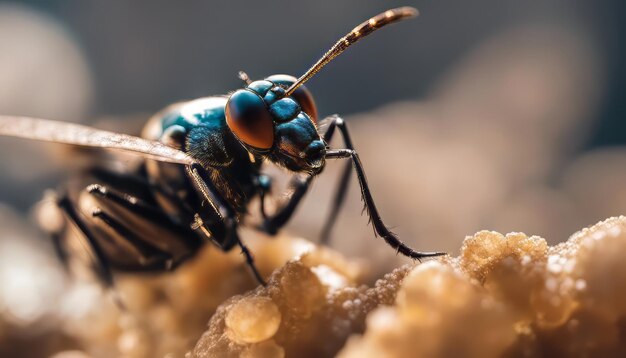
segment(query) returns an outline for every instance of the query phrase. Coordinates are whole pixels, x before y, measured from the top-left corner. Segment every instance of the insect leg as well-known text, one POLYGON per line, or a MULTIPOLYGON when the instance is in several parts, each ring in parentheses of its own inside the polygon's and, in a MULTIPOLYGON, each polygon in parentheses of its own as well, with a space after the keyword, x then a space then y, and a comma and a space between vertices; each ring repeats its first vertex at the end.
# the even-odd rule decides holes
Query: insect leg
POLYGON ((176 203, 177 207, 185 214, 190 215, 193 211, 188 204, 176 196, 176 195, 169 187, 150 182, 146 177, 145 170, 145 164, 141 167, 140 172, 144 175, 133 175, 126 173, 116 173, 116 172, 100 168, 94 168, 90 169, 89 174, 93 176, 99 181, 103 182, 115 187, 124 188, 124 191, 139 192, 147 192, 154 191, 165 196, 169 201, 176 203))
MULTIPOLYGON (((273 235, 289 220, 303 197, 308 190, 312 177, 308 176, 304 177, 297 175, 291 180, 290 185, 293 189, 293 193, 285 204, 278 209, 276 213, 270 217, 265 213, 263 201, 265 196, 261 197, 262 212, 264 219, 264 230, 273 235)), ((348 162, 343 170, 338 188, 335 194, 331 211, 323 228, 320 242, 324 243, 328 242, 331 229, 336 221, 337 215, 345 199, 352 170, 352 165, 348 162)), ((343 119, 336 115, 323 119, 322 123, 328 123, 328 127, 323 138, 326 143, 330 142, 334 134, 337 126, 341 132, 345 144, 349 149, 353 149, 353 145, 343 119)))
MULTIPOLYGON (((92 170, 86 172, 87 178, 82 181, 90 184, 81 191, 81 195, 88 195, 89 200, 81 202, 91 206, 81 210, 85 213, 87 226, 93 229, 114 269, 144 271, 173 269, 194 255, 204 243, 203 236, 196 233, 191 227, 193 215, 189 213, 180 214, 176 211, 173 215, 164 211, 154 199, 154 191, 151 184, 138 173, 119 173, 105 169, 92 170), (104 243, 109 240, 110 244, 104 243)), ((186 210, 182 207, 178 207, 182 213, 186 210)))
MULTIPOLYGON (((260 202, 260 213, 265 221, 268 217, 265 202, 267 195, 271 193, 272 179, 268 176, 263 174, 259 174, 255 180, 255 185, 260 197, 259 204, 260 202)), ((263 228, 256 228, 259 229, 263 228)))
POLYGON ((144 242, 135 232, 107 213, 100 209, 95 209, 92 213, 93 217, 100 220, 103 224, 113 231, 117 235, 124 239, 124 241, 130 245, 139 256, 139 260, 142 265, 150 266, 161 265, 163 269, 169 270, 173 269, 174 261, 171 256, 166 252, 162 251, 155 247, 144 242))
POLYGON ((95 265, 96 274, 97 274, 104 284, 106 288, 113 288, 113 279, 108 261, 92 232, 88 228, 83 219, 79 215, 74 205, 67 196, 62 196, 57 202, 58 207, 63 211, 68 218, 80 231, 86 240, 90 248, 89 255, 93 254, 92 259, 95 265))
POLYGON ((409 257, 419 260, 423 258, 445 255, 443 252, 419 252, 412 249, 397 238, 395 234, 388 229, 383 222, 379 214, 369 188, 363 167, 356 151, 351 149, 339 149, 337 150, 329 150, 326 154, 326 159, 351 159, 354 166, 361 190, 362 198, 376 236, 380 236, 392 247, 397 250, 397 252, 409 257))
MULTIPOLYGON (((341 175, 340 178, 339 184, 334 195, 331 209, 321 232, 320 239, 320 243, 325 244, 329 242, 331 231, 336 222, 340 210, 345 200, 352 171, 352 165, 350 162, 346 162, 341 175)), ((324 142, 328 144, 332 138, 336 128, 338 127, 341 133, 346 148, 350 149, 354 149, 349 133, 344 120, 337 115, 332 115, 323 121, 329 121, 328 127, 324 135, 324 142)))
MULTIPOLYGON (((308 189, 312 178, 309 176, 304 178, 295 175, 290 184, 294 191, 289 200, 270 218, 265 212, 263 203, 264 197, 261 198, 262 202, 262 212, 264 219, 264 230, 271 234, 275 234, 291 217, 299 203, 308 189)), ((337 215, 345 199, 352 170, 352 165, 348 162, 343 170, 338 188, 335 194, 331 211, 323 228, 320 243, 327 243, 330 236, 330 232, 336 221, 337 215)), ((327 144, 332 138, 337 126, 342 134, 346 147, 353 149, 352 143, 344 121, 338 116, 334 115, 323 120, 328 123, 328 127, 324 135, 324 140, 327 144)))
POLYGON ((51 232, 50 235, 55 253, 62 265, 67 274, 69 271, 69 255, 67 251, 63 246, 63 238, 61 233, 57 232, 51 232))
POLYGON ((173 222, 171 218, 164 212, 158 208, 145 202, 141 199, 131 195, 119 192, 106 186, 98 184, 92 184, 87 187, 87 192, 109 202, 116 204, 148 221, 167 228, 183 237, 188 237, 190 233, 186 228, 173 222))
POLYGON ((225 251, 229 250, 233 245, 237 244, 240 248, 246 259, 246 263, 251 270, 256 280, 265 287, 266 284, 255 265, 253 257, 248 248, 244 245, 237 232, 236 212, 230 207, 213 186, 211 181, 206 174, 204 169, 200 165, 194 164, 186 167, 187 173, 197 191, 202 194, 203 202, 203 207, 198 214, 199 221, 198 225, 201 230, 210 230, 209 235, 220 248, 225 251))
POLYGON ((254 262, 254 259, 249 249, 247 248, 238 235, 236 225, 234 225, 234 220, 230 219, 228 225, 229 235, 233 235, 233 238, 239 246, 246 259, 246 263, 250 268, 255 278, 261 285, 266 286, 266 282, 265 281, 259 272, 254 262))
MULTIPOLYGON (((285 225, 288 220, 289 220, 300 202, 308 190, 313 177, 308 175, 304 176, 296 175, 292 177, 289 185, 293 191, 287 202, 282 205, 271 217, 265 213, 263 201, 262 204, 262 212, 264 220, 263 225, 263 230, 272 235, 275 235, 280 228, 285 225)), ((260 200, 264 200, 263 196, 260 200)))

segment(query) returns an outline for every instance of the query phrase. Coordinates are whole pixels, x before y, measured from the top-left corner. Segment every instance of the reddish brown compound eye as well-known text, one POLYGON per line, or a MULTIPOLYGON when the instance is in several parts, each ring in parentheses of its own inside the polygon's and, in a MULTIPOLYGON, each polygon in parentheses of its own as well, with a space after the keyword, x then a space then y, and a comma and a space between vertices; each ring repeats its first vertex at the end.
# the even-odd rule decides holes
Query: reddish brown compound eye
POLYGON ((240 141, 252 147, 259 149, 269 149, 273 146, 274 136, 274 126, 272 118, 262 98, 255 93, 249 90, 239 90, 231 95, 226 105, 225 111, 227 124, 231 130, 240 141))
MULTIPOLYGON (((317 109, 312 95, 305 86, 300 86, 292 93, 291 97, 299 104, 301 108, 313 121, 313 122, 317 122, 317 109)), ((273 75, 265 79, 276 84, 288 87, 295 83, 297 79, 295 77, 288 75, 281 74, 277 75, 273 75)))
POLYGON ((311 94, 306 87, 302 86, 298 87, 291 96, 300 106, 304 112, 308 114, 313 121, 313 122, 317 122, 318 117, 317 116, 317 109, 315 103, 311 94))

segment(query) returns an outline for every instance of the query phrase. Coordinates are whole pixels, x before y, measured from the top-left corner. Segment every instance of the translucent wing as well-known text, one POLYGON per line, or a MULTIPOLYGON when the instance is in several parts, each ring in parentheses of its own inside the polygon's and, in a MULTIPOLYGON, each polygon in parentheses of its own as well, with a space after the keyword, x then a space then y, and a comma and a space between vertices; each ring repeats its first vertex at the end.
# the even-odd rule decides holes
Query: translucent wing
POLYGON ((177 163, 190 165, 194 163, 193 159, 185 153, 156 141, 152 141, 129 135, 97 129, 73 123, 16 116, 0 116, 0 136, 9 136, 41 141, 53 142, 81 146, 111 149, 134 153, 152 159, 164 162, 177 163))

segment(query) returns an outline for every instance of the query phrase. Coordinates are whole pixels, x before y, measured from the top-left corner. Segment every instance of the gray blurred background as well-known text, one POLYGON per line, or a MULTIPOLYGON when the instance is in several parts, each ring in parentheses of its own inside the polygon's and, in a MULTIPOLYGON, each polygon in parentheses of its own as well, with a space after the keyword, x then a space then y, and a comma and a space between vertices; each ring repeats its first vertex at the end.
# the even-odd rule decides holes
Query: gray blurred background
MULTIPOLYGON (((341 113, 347 117, 378 204, 386 220, 405 241, 420 249, 457 253, 464 236, 480 230, 522 231, 543 236, 552 244, 566 240, 570 234, 607 217, 626 213, 626 48, 624 44, 624 1, 598 0, 355 1, 152 1, 33 0, 17 2, 0 1, 0 113, 80 122, 132 133, 152 114, 172 102, 231 91, 241 86, 236 72, 244 69, 254 79, 277 73, 302 74, 334 41, 365 19, 393 6, 413 5, 422 11, 418 18, 380 31, 340 56, 306 84, 314 94, 321 114, 341 113)), ((9 312, 16 321, 32 322, 61 286, 49 284, 58 279, 36 274, 44 259, 31 252, 49 250, 48 241, 36 231, 28 213, 47 187, 55 187, 70 174, 77 159, 70 151, 23 141, 0 138, 0 292, 16 293, 12 297, 0 295, 0 312, 9 312), (28 243, 28 251, 15 248, 28 243)), ((353 185, 333 239, 337 248, 348 255, 375 260, 381 272, 403 261, 373 236, 360 214, 359 190, 353 185)), ((329 165, 293 221, 291 231, 315 241, 326 212, 339 166, 329 165)))
MULTIPOLYGON (((584 140, 577 150, 626 142, 624 96, 626 77, 624 68, 623 23, 624 3, 616 0, 580 1, 528 1, 498 0, 457 1, 274 1, 269 3, 248 1, 197 1, 173 2, 164 0, 123 2, 97 1, 42 1, 28 0, 19 2, 0 1, 0 15, 5 19, 0 36, 0 74, 0 113, 36 115, 48 118, 89 122, 100 116, 151 113, 174 101, 230 91, 241 85, 235 74, 243 68, 253 79, 276 73, 300 74, 340 36, 364 19, 389 7, 408 5, 419 7, 422 14, 419 18, 381 32, 347 52, 309 83, 322 114, 338 113, 347 114, 371 110, 391 101, 420 99, 429 94, 443 76, 475 47, 495 35, 525 26, 550 27, 571 30, 591 47, 599 75, 597 85, 601 96, 584 140), (25 48, 31 39, 46 44, 32 49, 25 48), (52 50, 55 41, 68 48, 52 50), (31 28, 39 26, 40 35, 31 28)), ((37 189, 52 181, 31 176, 17 186, 3 174, 1 181, 12 189, 0 191, 0 201, 11 202, 24 211, 38 195, 37 189)))
MULTIPOLYGON (((443 75, 474 47, 494 35, 523 26, 546 26, 572 29, 592 46, 598 69, 603 72, 599 90, 603 93, 580 151, 594 146, 624 143, 626 139, 623 117, 625 113, 623 98, 626 82, 624 63, 625 51, 622 45, 624 3, 616 0, 584 1, 526 1, 500 0, 456 1, 274 1, 269 3, 234 1, 197 1, 173 2, 164 0, 123 2, 83 1, 28 1, 0 3, 0 12, 8 21, 19 22, 22 26, 2 25, 0 62, 3 66, 2 73, 14 72, 0 83, 0 112, 7 114, 28 114, 57 119, 90 121, 99 116, 142 112, 151 113, 174 101, 230 91, 241 85, 235 74, 243 68, 253 79, 276 73, 300 74, 341 35, 366 18, 390 7, 409 5, 418 7, 422 14, 419 18, 381 32, 347 52, 309 83, 323 114, 338 113, 347 114, 370 110, 391 101, 420 99, 428 94, 443 75), (42 36, 56 37, 50 32, 60 32, 74 53, 74 64, 57 55, 31 49, 44 73, 23 72, 10 60, 28 59, 28 49, 19 41, 21 35, 28 42, 28 21, 35 22, 41 19, 42 36), (42 97, 50 96, 53 91, 57 103, 39 106, 42 97), (66 78, 67 83, 47 72, 59 72, 81 78, 66 78), (70 64, 81 67, 78 75, 62 67, 70 64), (15 97, 23 94, 24 100, 15 102, 15 97)), ((20 189, 20 196, 12 191, 0 191, 0 200, 13 202, 22 209, 27 208, 36 196, 26 195, 20 189)), ((44 43, 40 36, 29 34, 44 43)))

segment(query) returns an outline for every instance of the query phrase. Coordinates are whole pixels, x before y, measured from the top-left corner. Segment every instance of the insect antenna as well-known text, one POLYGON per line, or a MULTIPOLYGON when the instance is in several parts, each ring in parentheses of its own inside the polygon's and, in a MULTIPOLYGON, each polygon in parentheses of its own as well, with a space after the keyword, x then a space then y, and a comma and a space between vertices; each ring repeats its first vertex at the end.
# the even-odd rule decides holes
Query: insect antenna
POLYGON ((239 71, 238 73, 238 77, 247 85, 248 85, 253 82, 252 81, 249 77, 247 73, 243 71, 239 71))
POLYGON ((286 90, 285 96, 291 95, 296 89, 307 81, 332 60, 343 52, 350 46, 375 31, 385 26, 399 21, 419 15, 417 9, 410 7, 398 7, 400 8, 391 9, 379 14, 360 24, 347 34, 336 42, 311 68, 286 90))

